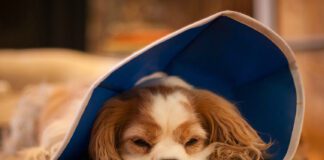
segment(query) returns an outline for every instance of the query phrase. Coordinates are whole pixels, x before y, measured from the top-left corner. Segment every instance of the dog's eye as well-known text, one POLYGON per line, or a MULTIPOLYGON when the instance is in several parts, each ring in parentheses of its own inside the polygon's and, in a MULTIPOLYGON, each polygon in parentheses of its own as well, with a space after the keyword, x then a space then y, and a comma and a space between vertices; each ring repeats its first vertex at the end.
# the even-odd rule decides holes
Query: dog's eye
POLYGON ((149 143, 142 139, 136 139, 132 141, 134 142, 133 143, 138 146, 144 148, 150 148, 151 146, 149 143))
POLYGON ((192 138, 184 144, 186 145, 184 146, 191 146, 196 144, 197 142, 198 144, 198 139, 196 138, 192 138))

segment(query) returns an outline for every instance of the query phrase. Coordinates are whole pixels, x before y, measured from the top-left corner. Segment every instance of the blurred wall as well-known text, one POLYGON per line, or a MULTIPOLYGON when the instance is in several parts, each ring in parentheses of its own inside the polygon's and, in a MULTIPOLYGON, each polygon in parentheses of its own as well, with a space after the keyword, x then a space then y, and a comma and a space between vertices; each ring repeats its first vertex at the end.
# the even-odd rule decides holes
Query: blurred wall
POLYGON ((296 38, 300 39, 304 38, 324 36, 324 0, 278 0, 278 30, 281 35, 288 39, 296 39, 296 38))
POLYGON ((303 81, 305 92, 305 113, 302 137, 303 144, 300 149, 303 150, 310 160, 324 160, 324 80, 323 82, 324 76, 324 0, 278 0, 278 31, 291 45, 297 54, 296 55, 303 81))
POLYGON ((89 14, 87 36, 88 50, 96 52, 103 52, 107 54, 113 54, 119 52, 122 54, 129 54, 166 34, 178 29, 182 27, 220 11, 229 10, 239 11, 248 15, 252 15, 253 11, 253 0, 198 0, 135 0, 137 1, 131 0, 92 0, 89 4, 90 11, 89 14), (130 41, 125 41, 126 36, 130 41), (130 42, 135 39, 137 41, 130 42))

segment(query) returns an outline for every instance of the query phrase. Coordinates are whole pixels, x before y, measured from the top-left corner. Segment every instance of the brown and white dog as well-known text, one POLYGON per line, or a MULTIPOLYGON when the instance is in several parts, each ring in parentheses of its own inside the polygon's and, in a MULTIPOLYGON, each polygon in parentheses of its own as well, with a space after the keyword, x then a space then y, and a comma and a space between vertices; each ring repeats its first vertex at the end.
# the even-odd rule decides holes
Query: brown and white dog
POLYGON ((114 97, 107 101, 97 117, 92 132, 89 148, 90 155, 92 159, 101 160, 203 160, 228 160, 232 159, 253 160, 264 159, 266 149, 271 145, 264 142, 257 133, 240 114, 236 107, 224 98, 206 90, 195 88, 179 78, 172 76, 167 76, 161 73, 157 73, 140 80, 138 86, 131 90, 114 97))
MULTIPOLYGON (((179 78, 172 76, 167 76, 161 73, 157 73, 140 80, 136 87, 107 101, 100 112, 93 127, 89 149, 90 156, 96 160, 200 160, 215 159, 222 160, 231 159, 254 160, 263 159, 265 152, 269 145, 262 141, 255 130, 244 119, 234 105, 222 97, 209 91, 195 88, 179 78)), ((62 145, 64 137, 67 133, 79 109, 88 86, 76 85, 51 85, 33 86, 26 90, 22 97, 10 126, 10 134, 5 138, 4 151, 8 156, 0 158, 5 159, 13 155, 15 159, 38 160, 52 159, 62 145)))

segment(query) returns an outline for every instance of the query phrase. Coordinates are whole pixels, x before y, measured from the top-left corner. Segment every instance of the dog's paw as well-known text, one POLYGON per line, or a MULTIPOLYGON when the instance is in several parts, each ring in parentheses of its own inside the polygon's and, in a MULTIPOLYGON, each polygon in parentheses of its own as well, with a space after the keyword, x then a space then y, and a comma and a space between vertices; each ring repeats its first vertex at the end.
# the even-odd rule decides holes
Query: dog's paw
POLYGON ((58 143, 54 144, 54 145, 50 147, 49 152, 52 157, 58 154, 58 152, 62 146, 62 143, 58 143))
POLYGON ((50 158, 50 153, 43 148, 41 147, 34 147, 26 149, 25 149, 19 152, 18 155, 22 160, 49 160, 50 158))

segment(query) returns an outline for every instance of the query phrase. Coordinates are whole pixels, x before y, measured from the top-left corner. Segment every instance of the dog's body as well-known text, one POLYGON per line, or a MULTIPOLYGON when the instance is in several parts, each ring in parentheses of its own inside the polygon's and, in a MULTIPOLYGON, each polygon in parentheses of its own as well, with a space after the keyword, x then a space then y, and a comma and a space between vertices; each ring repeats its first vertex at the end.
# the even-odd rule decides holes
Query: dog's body
MULTIPOLYGON (((253 160, 263 159, 264 154, 269 145, 263 142, 256 132, 244 119, 233 104, 211 92, 195 88, 177 77, 169 77, 163 74, 155 74, 141 79, 135 88, 109 100, 100 112, 93 128, 89 149, 90 156, 94 159, 103 160, 200 160, 232 159, 253 160)), ((18 153, 19 159, 51 159, 61 144, 74 118, 75 114, 79 108, 84 90, 64 86, 62 87, 51 87, 43 89, 36 89, 36 93, 28 94, 18 111, 11 126, 11 133, 5 144, 5 150, 9 153, 18 153), (27 131, 22 131, 20 127, 30 125, 27 131), (39 97, 46 98, 38 102, 39 97)))
POLYGON ((2 147, 3 153, 0 154, 0 159, 39 160, 46 160, 51 158, 51 155, 54 155, 61 145, 63 139, 71 125, 74 119, 74 116, 81 106, 82 98, 86 90, 87 86, 83 85, 77 85, 56 84, 58 85, 40 84, 42 85, 31 86, 27 89, 23 93, 14 115, 13 116, 8 133, 4 137, 4 142, 2 147))

